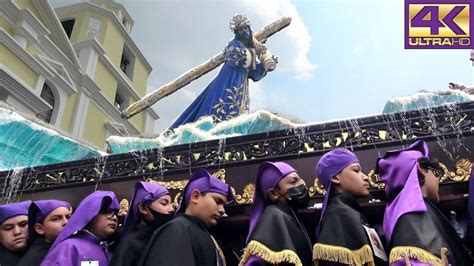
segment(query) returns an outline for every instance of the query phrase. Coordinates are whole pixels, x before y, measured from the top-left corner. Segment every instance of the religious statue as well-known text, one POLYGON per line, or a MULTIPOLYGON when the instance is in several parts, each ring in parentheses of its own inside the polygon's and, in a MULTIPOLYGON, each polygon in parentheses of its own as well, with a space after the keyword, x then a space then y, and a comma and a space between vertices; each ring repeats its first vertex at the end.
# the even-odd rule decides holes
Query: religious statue
POLYGON ((241 114, 248 113, 249 107, 249 84, 248 79, 255 81, 259 81, 270 71, 274 70, 278 61, 276 57, 270 55, 266 47, 254 38, 249 19, 245 15, 234 15, 230 23, 230 29, 235 33, 235 38, 230 41, 224 50, 224 64, 217 76, 213 80, 188 107, 173 123, 170 127, 172 129, 187 123, 197 121, 200 117, 207 116, 212 116, 214 121, 218 122, 236 117, 241 114))
POLYGON ((148 108, 161 99, 173 93, 216 68, 223 63, 225 64, 217 76, 184 112, 169 128, 172 129, 186 123, 193 122, 204 116, 211 116, 217 121, 227 120, 240 114, 248 112, 249 101, 248 96, 248 78, 257 81, 264 77, 267 73, 274 70, 278 62, 277 58, 270 54, 264 44, 271 36, 290 25, 292 18, 284 16, 267 25, 261 30, 255 33, 252 32, 248 18, 243 15, 234 15, 229 26, 236 36, 224 50, 203 63, 184 73, 172 81, 151 92, 122 111, 122 118, 128 119, 148 108))

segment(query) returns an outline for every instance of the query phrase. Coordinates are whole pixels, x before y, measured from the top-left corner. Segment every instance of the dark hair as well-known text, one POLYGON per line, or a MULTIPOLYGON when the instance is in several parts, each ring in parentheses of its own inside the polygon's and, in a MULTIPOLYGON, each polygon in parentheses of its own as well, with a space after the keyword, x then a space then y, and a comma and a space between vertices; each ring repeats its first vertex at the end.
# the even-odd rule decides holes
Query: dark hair
MULTIPOLYGON (((440 164, 438 160, 437 159, 431 160, 425 157, 422 157, 418 159, 418 163, 421 169, 438 171, 444 173, 444 170, 442 169, 440 164)), ((422 186, 425 182, 425 176, 418 168, 418 177, 420 186, 422 186)))
POLYGON ((248 48, 254 48, 255 46, 255 44, 253 40, 253 33, 250 26, 246 25, 247 26, 238 27, 234 29, 235 38, 240 41, 248 48), (245 28, 249 29, 249 35, 247 36, 243 34, 242 35, 242 30, 245 28))
MULTIPOLYGON (((182 199, 181 200, 181 204, 180 202, 181 206, 180 211, 182 210, 184 212, 189 206, 189 204, 185 202, 184 198, 184 194, 182 199)), ((205 192, 200 192, 201 197, 202 196, 207 196, 205 195, 209 192, 207 191, 205 192)))
MULTIPOLYGON (((444 172, 444 171, 441 167, 438 160, 434 159, 435 160, 430 160, 426 157, 422 157, 418 159, 418 164, 422 169, 429 170, 444 172)), ((387 193, 386 198, 388 202, 392 202, 399 194, 403 188, 398 188, 400 189, 393 190, 388 195, 387 193)), ((425 183, 425 175, 417 166, 417 173, 418 181, 421 188, 425 183)))
POLYGON ((424 185, 425 181, 425 177, 424 173, 419 170, 421 169, 417 169, 418 180, 419 182, 420 187, 422 187, 424 185))

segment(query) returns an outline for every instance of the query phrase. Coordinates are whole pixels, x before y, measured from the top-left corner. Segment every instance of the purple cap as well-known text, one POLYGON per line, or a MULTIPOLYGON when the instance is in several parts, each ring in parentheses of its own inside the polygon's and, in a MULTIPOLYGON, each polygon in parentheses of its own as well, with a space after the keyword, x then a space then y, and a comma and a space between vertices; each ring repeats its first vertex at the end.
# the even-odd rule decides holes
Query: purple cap
POLYGON ((4 205, 0 205, 0 226, 5 221, 10 218, 21 215, 28 215, 28 209, 31 203, 30 199, 26 201, 14 203, 4 205))
POLYGON ((249 231, 247 238, 247 242, 248 242, 252 232, 269 201, 267 197, 268 189, 272 188, 276 188, 280 180, 289 174, 293 172, 297 172, 294 168, 286 163, 282 162, 263 162, 259 167, 255 184, 256 187, 255 190, 250 218, 250 222, 249 231))
POLYGON ((316 234, 319 238, 320 226, 321 222, 327 206, 331 193, 331 179, 351 164, 360 162, 354 153, 344 148, 338 148, 333 150, 332 150, 322 156, 316 166, 316 175, 318 179, 325 189, 326 193, 323 202, 320 219, 318 226, 316 230, 316 234))
POLYGON ((212 176, 209 172, 202 168, 198 168, 193 174, 189 180, 183 192, 184 196, 182 201, 176 212, 177 213, 184 213, 191 196, 192 191, 196 189, 202 193, 207 192, 211 192, 218 193, 227 197, 227 201, 232 201, 234 198, 229 185, 218 179, 212 176))
POLYGON ((50 250, 51 251, 54 247, 74 234, 78 231, 84 229, 94 218, 103 209, 112 209, 118 211, 120 207, 114 192, 110 191, 95 191, 82 200, 77 208, 71 218, 60 233, 53 244, 50 250))
POLYGON ((138 207, 139 203, 152 202, 156 200, 165 195, 169 195, 169 191, 164 187, 160 185, 141 181, 136 183, 135 188, 135 193, 132 200, 129 211, 125 219, 122 235, 125 235, 135 229, 139 221, 139 212, 138 207))
POLYGON ((60 207, 66 207, 67 209, 71 209, 70 203, 64 201, 54 200, 39 200, 31 203, 28 214, 28 226, 30 238, 29 239, 30 243, 32 243, 36 237, 36 234, 34 228, 35 223, 43 223, 46 216, 56 209, 60 207))
POLYGON ((381 158, 377 159, 376 171, 380 176, 381 180, 385 183, 385 190, 387 197, 387 205, 384 217, 384 230, 387 241, 389 243, 395 226, 399 218, 406 213, 415 212, 427 212, 418 178, 418 159, 424 157, 428 157, 428 145, 422 140, 416 142, 404 149, 389 151, 381 158))

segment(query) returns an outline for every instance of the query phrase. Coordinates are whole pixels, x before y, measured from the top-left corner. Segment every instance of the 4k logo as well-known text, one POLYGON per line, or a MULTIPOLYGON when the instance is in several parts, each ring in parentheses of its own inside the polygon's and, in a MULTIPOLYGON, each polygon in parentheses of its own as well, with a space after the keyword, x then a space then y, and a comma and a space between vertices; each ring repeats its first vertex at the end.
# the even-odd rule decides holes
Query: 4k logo
POLYGON ((472 9, 471 0, 405 0, 405 49, 469 49, 474 48, 474 44, 471 32, 474 23, 470 20, 472 9))

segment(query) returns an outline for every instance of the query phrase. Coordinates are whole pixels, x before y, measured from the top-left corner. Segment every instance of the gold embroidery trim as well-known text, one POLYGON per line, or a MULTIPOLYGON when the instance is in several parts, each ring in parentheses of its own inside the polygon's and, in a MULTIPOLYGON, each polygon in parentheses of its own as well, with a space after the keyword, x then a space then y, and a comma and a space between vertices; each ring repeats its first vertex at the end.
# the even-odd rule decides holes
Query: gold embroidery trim
POLYGON ((239 264, 239 266, 243 266, 248 260, 251 256, 255 256, 262 259, 267 262, 273 264, 278 264, 284 262, 291 263, 297 266, 302 266, 302 262, 298 256, 294 251, 287 249, 280 251, 275 251, 271 250, 267 247, 258 241, 253 240, 250 241, 245 249, 239 264))
POLYGON ((369 245, 364 245, 359 249, 355 250, 351 250, 345 247, 328 245, 320 243, 316 243, 313 248, 313 260, 316 264, 320 260, 335 262, 351 265, 362 265, 366 264, 370 266, 375 266, 374 259, 372 250, 369 245))
MULTIPOLYGON (((221 257, 222 261, 222 266, 226 266, 226 262, 224 254, 220 248, 217 242, 212 235, 210 235, 213 242, 217 251, 221 257)), ((217 259, 217 264, 215 265, 220 266, 218 258, 217 259)))
MULTIPOLYGON (((392 263, 399 260, 405 260, 408 256, 408 258, 415 259, 419 261, 424 263, 428 263, 432 264, 436 266, 445 266, 442 259, 421 248, 410 246, 398 246, 393 248, 390 253, 389 262, 392 263)), ((442 248, 442 251, 446 249, 442 248)))

